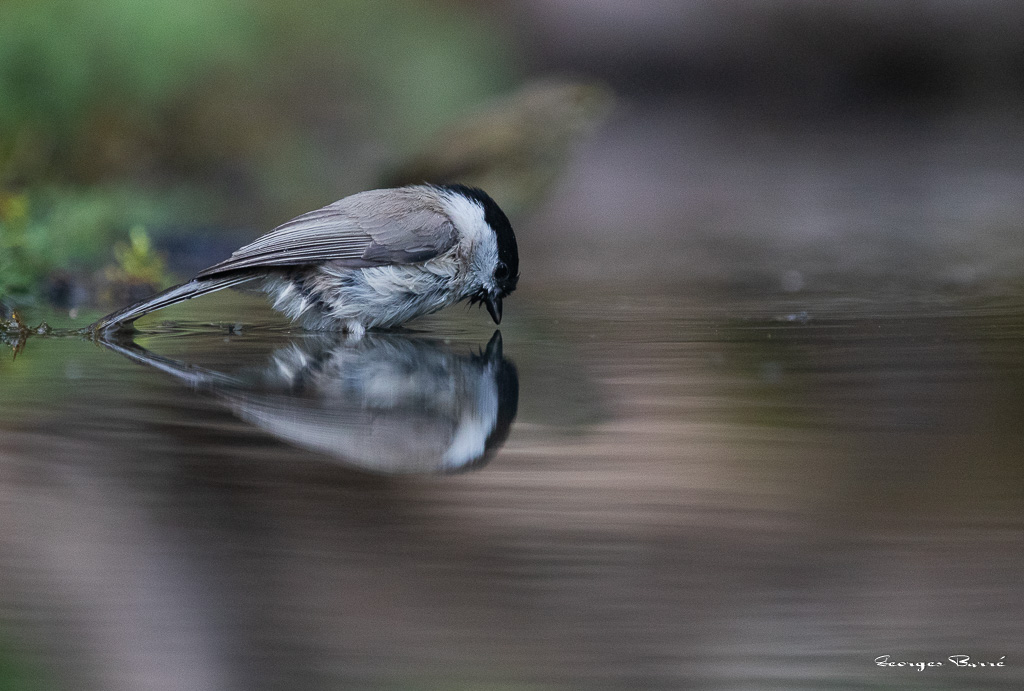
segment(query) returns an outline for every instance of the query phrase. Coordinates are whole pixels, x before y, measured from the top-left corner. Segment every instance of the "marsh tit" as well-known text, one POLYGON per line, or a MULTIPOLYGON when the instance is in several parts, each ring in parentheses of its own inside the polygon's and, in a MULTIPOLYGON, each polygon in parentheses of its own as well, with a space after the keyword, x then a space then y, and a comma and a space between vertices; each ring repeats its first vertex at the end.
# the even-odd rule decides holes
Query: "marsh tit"
POLYGON ((456 185, 419 185, 361 192, 287 222, 233 253, 230 258, 199 273, 195 278, 107 316, 89 327, 94 333, 120 328, 155 310, 225 288, 242 286, 267 292, 275 308, 312 331, 331 330, 360 335, 367 329, 393 327, 464 300, 484 304, 496 324, 501 322, 503 299, 515 289, 519 276, 517 241, 506 215, 490 197, 480 189, 456 185))

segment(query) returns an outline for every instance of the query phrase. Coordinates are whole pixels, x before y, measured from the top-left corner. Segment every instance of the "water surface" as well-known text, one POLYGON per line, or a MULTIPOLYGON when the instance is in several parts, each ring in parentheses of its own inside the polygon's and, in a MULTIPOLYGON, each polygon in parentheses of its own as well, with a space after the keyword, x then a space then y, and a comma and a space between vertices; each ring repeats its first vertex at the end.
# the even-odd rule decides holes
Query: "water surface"
POLYGON ((454 311, 361 344, 290 331, 255 302, 168 311, 174 323, 143 322, 143 332, 112 347, 75 338, 30 338, 17 358, 0 357, 0 671, 23 689, 335 689, 1019 688, 1024 681, 1022 554, 1024 491, 1024 304, 985 296, 715 296, 666 291, 653 295, 525 295, 510 306, 497 346, 483 313, 454 311), (884 653, 896 660, 947 662, 923 672, 874 664, 884 653), (1006 661, 1003 668, 954 668, 947 657, 1006 661))

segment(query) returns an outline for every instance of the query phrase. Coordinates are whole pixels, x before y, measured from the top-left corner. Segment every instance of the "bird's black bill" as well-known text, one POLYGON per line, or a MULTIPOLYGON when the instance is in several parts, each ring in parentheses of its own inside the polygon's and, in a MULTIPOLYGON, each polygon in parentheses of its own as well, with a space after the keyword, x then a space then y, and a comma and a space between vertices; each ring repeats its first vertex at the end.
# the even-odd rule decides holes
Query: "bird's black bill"
POLYGON ((500 296, 488 294, 484 298, 487 309, 495 324, 500 324, 502 315, 502 301, 500 296))

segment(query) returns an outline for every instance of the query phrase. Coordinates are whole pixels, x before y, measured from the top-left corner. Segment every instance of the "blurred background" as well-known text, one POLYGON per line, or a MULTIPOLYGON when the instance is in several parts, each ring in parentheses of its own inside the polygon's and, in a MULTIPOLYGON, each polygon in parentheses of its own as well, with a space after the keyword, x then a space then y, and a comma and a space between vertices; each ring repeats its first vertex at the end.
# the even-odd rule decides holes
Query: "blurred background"
MULTIPOLYGON (((1024 308, 1024 5, 1006 0, 684 0, 332 1, 0 0, 0 341, 15 348, 0 352, 0 689, 379 689, 396 690, 1006 688, 1024 687, 1024 554, 1024 308), (503 354, 517 370, 518 409, 507 440, 486 466, 460 475, 377 476, 259 431, 212 397, 80 340, 29 337, 24 325, 82 326, 103 311, 190 275, 285 220, 367 187, 447 178, 483 185, 511 215, 521 250, 522 281, 505 308, 503 354), (943 661, 956 653, 1006 663, 1005 669, 880 669, 872 660, 888 653, 894 661, 943 661)), ((300 351, 260 298, 224 292, 153 319, 138 343, 189 368, 246 372, 300 351)), ((482 312, 451 309, 412 325, 469 360, 493 338, 482 312)))
POLYGON ((0 7, 0 294, 15 302, 43 298, 65 305, 118 302, 220 259, 238 245, 293 216, 369 186, 450 176, 485 183, 518 220, 528 286, 566 279, 579 283, 636 277, 672 283, 794 289, 889 283, 957 288, 1019 281, 1021 274, 1024 53, 1019 41, 1024 12, 1013 2, 801 2, 650 2, 625 4, 602 0, 486 2, 366 1, 273 3, 260 0, 214 0, 157 6, 132 0, 3 0, 0 7), (530 96, 529 89, 556 81, 564 91, 530 96))

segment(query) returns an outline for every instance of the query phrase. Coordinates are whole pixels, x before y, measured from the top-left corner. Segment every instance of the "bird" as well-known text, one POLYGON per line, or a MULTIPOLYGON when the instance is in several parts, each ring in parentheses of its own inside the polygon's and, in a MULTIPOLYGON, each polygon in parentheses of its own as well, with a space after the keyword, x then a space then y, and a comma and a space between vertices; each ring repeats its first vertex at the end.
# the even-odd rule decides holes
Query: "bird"
POLYGON ((511 223, 496 202, 484 190, 459 184, 423 184, 358 192, 317 210, 296 217, 234 252, 231 257, 198 273, 194 278, 106 316, 86 328, 95 334, 118 330, 131 330, 135 320, 156 310, 230 287, 254 288, 267 293, 274 308, 311 331, 341 331, 360 338, 368 329, 388 329, 462 301, 484 304, 496 325, 502 321, 502 300, 514 291, 519 279, 518 247, 511 223))

